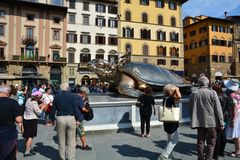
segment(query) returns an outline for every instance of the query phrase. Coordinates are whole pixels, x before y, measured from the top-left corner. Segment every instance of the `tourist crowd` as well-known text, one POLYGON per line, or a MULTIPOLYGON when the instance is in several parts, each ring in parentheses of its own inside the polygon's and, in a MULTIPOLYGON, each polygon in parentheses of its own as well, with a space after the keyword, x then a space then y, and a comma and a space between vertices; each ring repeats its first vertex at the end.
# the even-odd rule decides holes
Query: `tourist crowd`
MULTIPOLYGON (((44 120, 47 126, 57 126, 56 129, 58 137, 58 141, 59 159, 65 159, 72 160, 76 159, 75 154, 75 149, 89 150, 93 149, 86 144, 86 135, 84 129, 84 120, 92 119, 93 115, 88 118, 85 116, 90 114, 91 108, 89 105, 89 100, 87 95, 91 92, 107 92, 107 86, 70 86, 66 83, 62 83, 57 89, 49 85, 34 86, 33 88, 17 86, 19 87, 4 85, 0 85, 0 160, 9 160, 16 159, 18 136, 16 128, 16 123, 25 141, 25 148, 24 157, 36 155, 36 151, 33 147, 33 140, 37 135, 37 126, 39 117, 44 120), (77 135, 80 137, 81 145, 76 144, 77 135)), ((240 158, 240 96, 239 81, 235 79, 229 79, 222 82, 224 83, 216 83, 210 84, 209 80, 205 75, 201 75, 198 80, 198 84, 199 88, 190 95, 189 102, 189 111, 191 122, 191 128, 197 130, 197 146, 198 160, 208 160, 217 159, 221 156, 225 156, 224 153, 227 139, 233 139, 235 146, 235 150, 228 156, 240 158), (205 141, 207 145, 205 149, 205 141)), ((151 87, 147 86, 143 94, 139 96, 137 105, 139 109, 141 123, 140 127, 141 131, 140 137, 150 137, 150 121, 152 113, 156 114, 155 101, 153 96, 151 87)), ((179 140, 178 128, 179 128, 179 121, 167 121, 163 121, 164 130, 167 135, 166 146, 164 150, 157 159, 162 160, 173 159, 173 151, 179 140)), ((165 94, 162 105, 173 110, 173 108, 178 108, 177 102, 181 99, 181 94, 179 88, 171 83, 162 88, 165 94)))

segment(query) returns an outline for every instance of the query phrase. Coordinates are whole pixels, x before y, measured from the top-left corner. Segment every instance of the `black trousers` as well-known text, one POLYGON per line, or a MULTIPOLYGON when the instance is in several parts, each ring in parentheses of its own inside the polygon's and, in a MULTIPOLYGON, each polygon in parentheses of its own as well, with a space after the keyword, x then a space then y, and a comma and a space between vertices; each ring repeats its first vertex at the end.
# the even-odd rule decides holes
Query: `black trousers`
POLYGON ((227 140, 226 139, 225 130, 223 131, 217 131, 217 136, 216 143, 214 151, 213 158, 216 159, 219 157, 217 156, 223 156, 224 154, 224 152, 227 140))
POLYGON ((149 134, 150 130, 150 121, 151 115, 140 115, 141 121, 141 134, 143 135, 144 134, 145 124, 146 122, 146 134, 149 134))

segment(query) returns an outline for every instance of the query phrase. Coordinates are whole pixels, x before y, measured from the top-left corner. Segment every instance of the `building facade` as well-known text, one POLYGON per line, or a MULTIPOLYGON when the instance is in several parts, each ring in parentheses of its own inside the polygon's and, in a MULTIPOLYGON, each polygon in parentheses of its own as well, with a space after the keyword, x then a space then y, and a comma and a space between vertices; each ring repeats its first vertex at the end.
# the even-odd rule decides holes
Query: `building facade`
POLYGON ((92 0, 71 0, 67 2, 68 8, 67 43, 67 72, 67 76, 69 83, 76 84, 89 84, 91 79, 97 78, 96 74, 90 72, 87 68, 87 63, 91 60, 96 58, 100 58, 113 62, 118 58, 117 47, 118 43, 117 38, 117 29, 118 25, 117 20, 117 0, 100 0, 96 1, 92 0))
POLYGON ((203 16, 199 16, 195 17, 186 17, 184 20, 184 49, 185 55, 184 53, 185 59, 185 78, 191 81, 196 81, 197 77, 202 73, 208 76, 211 80, 215 80, 217 78, 226 77, 231 75, 231 67, 233 60, 233 52, 232 43, 233 37, 231 32, 232 28, 233 22, 226 19, 222 19, 218 18, 203 16))
POLYGON ((240 77, 240 16, 228 16, 227 19, 232 20, 234 22, 233 29, 233 63, 232 72, 234 76, 236 76, 240 77))
POLYGON ((183 75, 184 71, 183 35, 182 20, 182 4, 186 2, 187 0, 182 1, 178 0, 125 0, 119 0, 119 12, 118 19, 119 17, 118 34, 119 39, 118 42, 118 50, 121 54, 126 53, 127 49, 131 51, 131 60, 136 61, 156 64, 162 67, 172 70, 181 75, 183 75))
MULTIPOLYGON (((64 68, 66 64, 66 37, 67 25, 66 20, 67 10, 66 3, 62 0, 34 0, 36 1, 28 0, 1 0, 0 3, 0 74, 3 76, 12 77, 16 76, 21 77, 29 76, 34 79, 41 77, 50 80, 50 83, 59 83, 64 80, 64 68)), ((13 83, 22 83, 17 81, 13 83)), ((32 81, 27 83, 34 83, 32 81)))

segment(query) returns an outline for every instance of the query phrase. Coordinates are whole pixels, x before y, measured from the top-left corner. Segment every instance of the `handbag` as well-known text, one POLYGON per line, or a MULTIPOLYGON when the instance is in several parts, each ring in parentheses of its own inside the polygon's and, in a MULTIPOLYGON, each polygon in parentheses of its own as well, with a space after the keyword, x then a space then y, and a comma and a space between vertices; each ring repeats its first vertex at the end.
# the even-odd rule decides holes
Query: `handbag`
POLYGON ((179 122, 180 118, 180 111, 179 107, 166 107, 166 103, 167 99, 165 99, 163 105, 160 105, 158 108, 158 118, 160 122, 179 122))
POLYGON ((139 108, 143 106, 144 104, 144 100, 142 98, 143 95, 141 95, 138 99, 135 105, 135 106, 139 108))
POLYGON ((84 118, 86 121, 89 121, 93 119, 94 117, 93 109, 92 109, 88 103, 87 102, 86 109, 89 111, 87 112, 83 112, 84 118))

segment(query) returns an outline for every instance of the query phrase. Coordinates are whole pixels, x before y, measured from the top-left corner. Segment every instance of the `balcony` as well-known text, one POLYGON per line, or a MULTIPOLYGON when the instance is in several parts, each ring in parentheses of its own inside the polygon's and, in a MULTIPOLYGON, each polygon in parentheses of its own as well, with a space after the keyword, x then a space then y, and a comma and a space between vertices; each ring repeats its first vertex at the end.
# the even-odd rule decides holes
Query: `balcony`
POLYGON ((59 57, 52 60, 55 62, 65 62, 66 64, 67 58, 65 57, 59 57))
POLYGON ((36 36, 23 36, 22 39, 22 44, 26 45, 30 45, 30 44, 34 46, 37 42, 37 40, 36 36))

